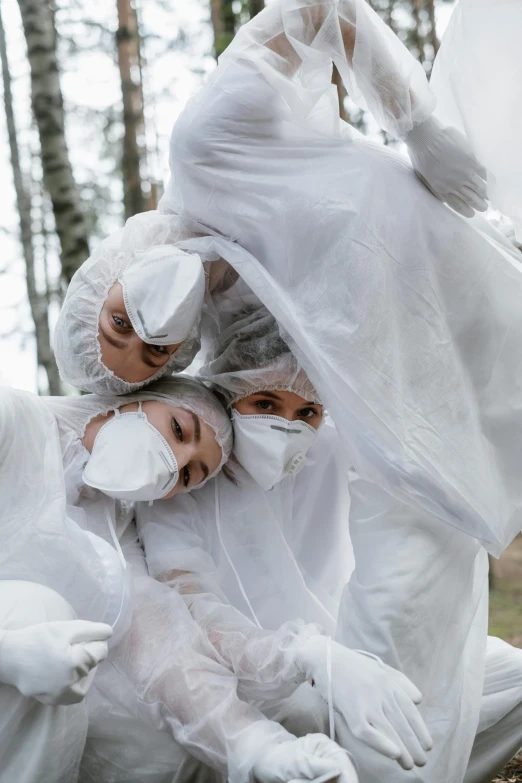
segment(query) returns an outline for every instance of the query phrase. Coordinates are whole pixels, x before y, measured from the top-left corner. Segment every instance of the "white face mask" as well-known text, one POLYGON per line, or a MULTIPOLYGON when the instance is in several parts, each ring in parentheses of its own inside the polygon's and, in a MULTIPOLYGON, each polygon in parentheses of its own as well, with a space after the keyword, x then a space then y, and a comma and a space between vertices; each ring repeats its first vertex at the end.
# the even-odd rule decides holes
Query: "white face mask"
POLYGON ((83 472, 84 483, 115 499, 141 501, 152 501, 165 497, 176 485, 179 475, 178 464, 171 448, 161 434, 147 419, 139 404, 139 411, 120 414, 116 409, 114 417, 101 427, 95 439, 90 458, 83 472))
POLYGON ((134 330, 145 343, 159 345, 181 343, 187 337, 197 320, 202 308, 205 291, 205 277, 203 265, 199 256, 187 253, 173 246, 164 245, 151 248, 145 251, 136 251, 120 277, 126 310, 134 330))
POLYGON ((255 415, 241 415, 234 409, 232 416, 234 435, 234 454, 241 465, 264 490, 268 490, 288 475, 295 475, 303 468, 306 461, 306 454, 316 438, 317 432, 313 427, 301 421, 292 422, 278 416, 261 414, 255 415))

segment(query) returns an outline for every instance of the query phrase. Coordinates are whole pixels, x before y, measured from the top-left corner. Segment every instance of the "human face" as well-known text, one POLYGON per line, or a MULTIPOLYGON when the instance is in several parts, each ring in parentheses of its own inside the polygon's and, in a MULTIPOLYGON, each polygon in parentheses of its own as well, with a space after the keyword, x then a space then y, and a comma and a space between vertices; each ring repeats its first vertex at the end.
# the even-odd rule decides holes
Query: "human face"
POLYGON ((133 329, 125 307, 121 283, 115 282, 111 288, 100 314, 98 338, 103 364, 119 378, 131 383, 137 383, 145 381, 154 375, 169 360, 181 343, 165 345, 153 345, 143 342, 133 329))
POLYGON ((304 421, 317 430, 323 420, 323 406, 314 402, 310 402, 292 392, 286 391, 273 390, 254 393, 234 403, 232 407, 242 415, 268 414, 278 416, 289 421, 304 421))
MULTIPOLYGON (((144 401, 142 405, 142 409, 151 425, 155 427, 165 439, 174 453, 179 469, 179 478, 177 484, 165 498, 192 490, 218 468, 222 455, 222 450, 211 427, 192 411, 158 401, 144 401)), ((130 403, 119 408, 120 413, 138 411, 138 403, 130 403)))

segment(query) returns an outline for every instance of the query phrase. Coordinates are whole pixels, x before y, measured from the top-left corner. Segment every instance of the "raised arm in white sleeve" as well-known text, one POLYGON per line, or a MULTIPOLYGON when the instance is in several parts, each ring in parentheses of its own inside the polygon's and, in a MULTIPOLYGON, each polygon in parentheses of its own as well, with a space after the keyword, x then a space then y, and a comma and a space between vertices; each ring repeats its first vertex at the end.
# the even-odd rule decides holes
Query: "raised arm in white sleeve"
MULTIPOLYGON (((190 132, 194 144, 206 143, 215 144, 218 155, 223 153, 234 136, 243 137, 246 132, 264 135, 262 115, 272 98, 245 72, 245 65, 253 67, 274 90, 271 110, 276 117, 280 100, 297 123, 334 137, 342 134, 336 93, 331 83, 332 61, 337 66, 351 98, 361 107, 369 109, 380 126, 396 138, 402 138, 407 144, 415 171, 435 196, 470 217, 475 209, 486 211, 485 171, 475 159, 463 134, 451 128, 445 128, 431 116, 435 105, 423 68, 365 0, 280 0, 271 4, 242 28, 220 59, 220 65, 206 87, 190 106, 202 109, 198 122, 190 122, 190 132), (209 134, 204 131, 205 118, 212 123, 209 134), (241 96, 242 82, 246 89, 241 96)), ((182 118, 175 127, 172 145, 171 168, 175 171, 177 146, 174 136, 184 131, 182 118)), ((172 200, 173 190, 171 186, 163 203, 164 207, 172 200)), ((269 132, 278 135, 275 123, 269 132)))

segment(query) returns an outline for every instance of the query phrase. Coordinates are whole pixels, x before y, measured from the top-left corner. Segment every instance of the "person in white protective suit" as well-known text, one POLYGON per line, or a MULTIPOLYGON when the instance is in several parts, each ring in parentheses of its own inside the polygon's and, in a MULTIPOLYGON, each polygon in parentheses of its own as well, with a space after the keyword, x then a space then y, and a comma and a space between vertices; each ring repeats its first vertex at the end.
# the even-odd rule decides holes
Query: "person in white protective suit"
MULTIPOLYGON (((522 526, 522 492, 518 468, 522 447, 521 395, 522 279, 517 249, 478 215, 468 222, 440 200, 470 216, 474 205, 484 208, 481 170, 458 131, 445 130, 431 117, 435 101, 420 67, 363 0, 333 2, 281 0, 271 4, 238 32, 206 86, 188 105, 174 126, 171 145, 172 180, 159 207, 163 212, 198 221, 237 246, 237 255, 230 261, 243 280, 280 322, 284 337, 326 404, 354 470, 352 536, 358 570, 343 600, 337 637, 353 648, 365 648, 410 677, 424 695, 423 711, 435 745, 427 765, 416 773, 418 780, 462 783, 479 724, 486 650, 486 555, 480 543, 497 557, 522 526), (405 140, 415 169, 433 192, 426 190, 404 157, 364 139, 340 121, 330 71, 334 60, 353 99, 368 106, 385 130, 405 140), (403 634, 406 606, 409 622, 423 629, 412 641, 403 634), (390 553, 407 552, 413 567, 404 569, 390 553), (370 523, 365 514, 368 506, 376 510, 370 523), (429 572, 431 591, 423 589, 429 572)), ((403 773, 395 767, 389 780, 403 773)))
POLYGON ((346 649, 328 638, 335 633, 337 609, 341 591, 353 567, 348 530, 347 472, 337 435, 331 423, 321 425, 323 410, 313 386, 280 337, 275 320, 264 308, 246 314, 221 335, 215 360, 201 372, 222 392, 232 409, 235 459, 227 465, 227 472, 189 498, 137 506, 137 522, 150 573, 178 590, 217 651, 220 660, 238 676, 242 694, 295 734, 328 730, 328 702, 362 741, 383 755, 398 760, 405 769, 424 764, 431 740, 415 706, 422 696, 404 676, 362 652, 346 649))
MULTIPOLYGON (((394 662, 392 645, 412 651, 408 669, 428 686, 420 710, 435 735, 433 751, 425 754, 411 731, 403 735, 386 707, 385 713, 400 737, 393 735, 401 766, 363 745, 364 722, 355 731, 342 699, 348 694, 357 713, 357 693, 342 687, 349 659, 335 642, 332 651, 332 685, 337 740, 352 752, 363 781, 440 781, 430 756, 435 755, 440 769, 448 750, 458 771, 447 778, 472 783, 487 783, 522 744, 522 652, 497 639, 487 639, 487 574, 478 543, 427 514, 415 515, 397 501, 390 509, 379 507, 387 493, 365 494, 329 418, 313 437, 305 424, 318 418, 317 392, 280 339, 273 319, 264 311, 251 314, 224 332, 217 344, 215 358, 202 371, 232 408, 235 439, 234 456, 223 473, 197 494, 153 505, 137 504, 137 522, 150 573, 177 588, 224 663, 238 675, 242 691, 261 702, 265 713, 291 727, 325 723, 327 690, 324 674, 313 669, 325 654, 325 637, 312 637, 295 619, 316 623, 334 637, 341 608, 337 637, 351 649, 376 650, 394 662), (473 731, 471 759, 465 744, 460 757, 437 722, 458 713, 459 699, 474 699, 473 689, 478 687, 479 725, 465 712, 453 726, 461 739, 473 731), (363 538, 366 525, 373 544, 360 550, 354 573, 350 537, 363 538), (373 627, 373 591, 380 596, 382 630, 373 627), (315 681, 316 688, 301 687, 288 697, 302 680, 303 668, 315 681), (392 547, 385 552, 378 543, 381 536, 392 547), (452 611, 441 584, 458 608, 452 611), (351 601, 355 615, 352 622, 346 617, 351 601), (455 653, 459 648, 463 659, 456 664, 455 653), (364 616, 365 605, 372 610, 369 618, 364 616), (452 687, 465 691, 454 697, 452 687), (368 572, 369 584, 359 579, 368 572), (307 653, 311 662, 302 667, 307 653), (377 557, 375 568, 367 567, 377 557)), ((378 725, 369 695, 362 690, 363 713, 374 726, 378 725)))
MULTIPOLYGON (((76 778, 87 731, 87 710, 81 702, 92 682, 97 665, 107 654, 107 640, 112 636, 116 656, 127 649, 127 662, 143 697, 142 712, 146 709, 147 688, 157 691, 148 711, 168 724, 169 708, 176 707, 189 746, 202 747, 204 755, 233 753, 233 743, 249 746, 258 718, 237 700, 235 679, 212 660, 211 646, 202 642, 185 607, 173 592, 139 572, 133 583, 117 538, 128 537, 127 548, 139 568, 143 555, 129 526, 133 511, 124 501, 156 498, 187 491, 220 469, 230 450, 230 421, 216 399, 191 378, 159 382, 124 400, 113 397, 44 398, 5 388, 0 395, 2 520, 0 650, 0 701, 3 709, 0 730, 0 780, 9 783, 73 783, 76 778), (172 684, 164 689, 170 699, 160 708, 162 689, 154 637, 170 657, 172 684), (213 721, 219 726, 224 715, 233 735, 230 749, 222 732, 214 743, 213 721), (124 635, 130 621, 134 585, 137 617, 132 619, 132 652, 124 635), (158 679, 150 678, 150 664, 155 664, 158 679), (198 699, 185 688, 198 688, 198 699)), ((264 769, 265 761, 285 750, 290 770, 301 763, 315 769, 352 770, 336 746, 324 737, 288 751, 289 735, 263 718, 248 760, 264 769), (266 758, 258 759, 258 750, 266 751, 266 758)), ((190 755, 179 751, 180 766, 190 755)))
MULTIPOLYGON (((238 783, 253 775, 262 783, 279 783, 299 776, 307 780, 326 773, 344 783, 356 783, 356 775, 347 756, 324 735, 298 739, 237 698, 237 679, 217 662, 213 648, 202 635, 179 596, 148 576, 133 524, 133 500, 152 502, 158 498, 186 493, 215 475, 231 451, 230 419, 215 397, 195 380, 183 377, 159 381, 126 398, 95 396, 40 399, 23 393, 7 392, 2 396, 6 444, 2 456, 2 494, 10 514, 3 519, 8 543, 2 553, 0 575, 7 580, 19 576, 51 586, 30 585, 53 595, 64 620, 76 615, 109 623, 61 623, 64 633, 70 626, 73 643, 93 625, 95 633, 115 631, 109 656, 99 670, 84 704, 53 711, 9 688, 8 694, 19 721, 6 711, 0 732, 0 781, 27 783, 74 783, 87 733, 80 773, 80 781, 137 781, 141 783, 229 779, 238 783), (35 716, 30 748, 19 736, 28 715, 35 716), (29 455, 23 442, 35 443, 29 455), (40 464, 49 466, 42 480, 40 464), (29 490, 35 494, 22 503, 29 490)), ((61 657, 42 656, 41 644, 57 624, 44 622, 37 631, 30 626, 16 648, 10 642, 10 665, 20 669, 20 647, 26 651, 25 661, 39 644, 40 678, 50 689, 48 664, 70 676, 61 657)), ((7 620, 32 625, 20 608, 19 594, 7 620)), ((104 655, 86 645, 90 667, 104 655)), ((73 685, 81 699, 93 679, 73 685)), ((38 619, 48 620, 43 609, 38 619)))
POLYGON ((202 311, 212 320, 215 316, 212 306, 212 295, 228 290, 238 276, 224 259, 236 252, 233 243, 220 240, 218 253, 208 231, 193 221, 181 221, 175 216, 167 216, 151 211, 130 218, 122 228, 104 240, 75 274, 69 286, 54 333, 54 350, 62 379, 79 389, 102 394, 123 394, 140 389, 144 385, 165 375, 180 372, 189 366, 199 350, 202 311))

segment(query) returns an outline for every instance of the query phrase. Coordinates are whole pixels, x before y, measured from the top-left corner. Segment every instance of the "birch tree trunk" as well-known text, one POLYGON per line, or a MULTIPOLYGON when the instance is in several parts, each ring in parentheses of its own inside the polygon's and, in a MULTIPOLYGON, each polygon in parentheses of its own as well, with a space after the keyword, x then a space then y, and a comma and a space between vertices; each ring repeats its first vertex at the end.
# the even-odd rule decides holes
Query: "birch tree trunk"
POLYGON ((31 76, 31 95, 32 109, 38 129, 41 147, 44 184, 51 199, 56 228, 61 247, 61 263, 63 278, 67 283, 89 253, 86 225, 74 179, 65 138, 65 120, 56 53, 56 41, 51 9, 47 0, 18 0, 26 40, 31 76))
POLYGON ((124 131, 122 167, 124 190, 124 206, 126 219, 147 209, 147 203, 143 192, 140 165, 143 154, 143 149, 138 137, 143 136, 145 127, 143 105, 143 91, 141 79, 140 46, 137 13, 130 0, 117 0, 118 20, 118 30, 116 34, 117 51, 123 102, 123 115, 124 131))
POLYGON ((29 192, 25 186, 21 170, 11 87, 11 78, 7 53, 5 34, 0 5, 0 58, 2 70, 5 112, 17 206, 19 214, 20 238, 25 261, 27 288, 31 311, 34 322, 38 365, 44 368, 47 376, 49 393, 53 395, 61 395, 61 388, 58 371, 51 348, 47 296, 38 294, 35 279, 35 264, 31 212, 31 200, 29 192))

